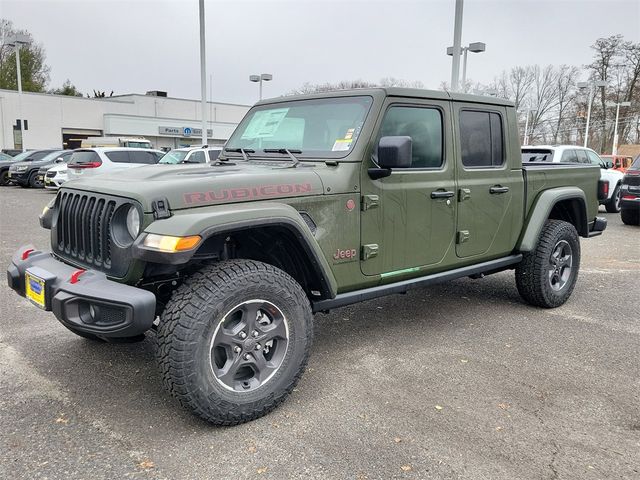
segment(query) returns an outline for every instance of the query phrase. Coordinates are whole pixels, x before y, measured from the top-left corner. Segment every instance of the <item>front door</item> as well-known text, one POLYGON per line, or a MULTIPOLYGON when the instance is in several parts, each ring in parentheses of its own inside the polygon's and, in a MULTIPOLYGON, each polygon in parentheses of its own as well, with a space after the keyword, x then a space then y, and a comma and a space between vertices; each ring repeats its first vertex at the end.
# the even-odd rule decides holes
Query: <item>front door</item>
POLYGON ((361 269, 365 275, 378 275, 400 278, 404 275, 414 274, 424 266, 436 265, 442 262, 447 252, 452 249, 455 230, 455 166, 451 128, 450 105, 448 101, 401 99, 389 98, 376 130, 378 134, 374 144, 373 158, 368 166, 374 166, 376 145, 382 136, 410 136, 412 140, 412 163, 410 168, 394 169, 391 175, 382 179, 372 180, 364 167, 362 182, 362 210, 361 233, 362 242, 361 269))
POLYGON ((453 102, 454 120, 458 140, 457 147, 458 167, 457 171, 458 187, 457 195, 458 209, 456 240, 456 255, 461 258, 479 256, 483 259, 505 255, 511 251, 519 232, 522 209, 521 193, 523 182, 519 153, 508 143, 506 113, 506 109, 500 106, 478 105, 453 102))

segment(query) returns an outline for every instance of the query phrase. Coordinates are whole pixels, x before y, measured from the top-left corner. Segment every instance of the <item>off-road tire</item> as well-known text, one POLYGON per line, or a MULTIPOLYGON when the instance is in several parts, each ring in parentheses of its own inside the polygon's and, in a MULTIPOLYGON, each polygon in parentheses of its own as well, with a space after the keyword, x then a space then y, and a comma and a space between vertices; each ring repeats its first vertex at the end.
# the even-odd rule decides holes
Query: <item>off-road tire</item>
POLYGON ((523 253, 523 259, 516 268, 515 273, 517 289, 522 298, 531 305, 546 308, 555 308, 565 303, 573 291, 578 275, 580 260, 580 246, 578 234, 574 226, 568 222, 557 220, 547 220, 541 232, 536 248, 532 251, 523 253), (572 251, 572 268, 569 277, 563 287, 558 291, 553 289, 549 274, 549 269, 552 255, 557 245, 562 241, 567 242, 572 251))
POLYGON ((636 208, 625 208, 621 210, 621 218, 622 222, 626 225, 640 225, 640 207, 636 208))
POLYGON ((615 188, 611 198, 605 205, 605 208, 608 213, 616 213, 620 212, 620 195, 621 187, 618 183, 615 188))
POLYGON ((0 186, 5 186, 9 185, 8 176, 8 169, 4 169, 6 170, 0 171, 0 186))
POLYGON ((306 367, 313 336, 313 317, 309 301, 301 286, 285 272, 271 265, 251 260, 232 260, 206 266, 186 279, 184 283, 174 291, 161 316, 157 331, 157 359, 165 388, 185 407, 209 422, 219 425, 234 425, 257 419, 277 407, 292 391, 306 367), (284 313, 288 327, 288 339, 284 356, 278 369, 265 383, 250 391, 236 391, 225 388, 214 374, 210 354, 214 336, 226 315, 240 304, 259 298, 275 305, 284 313))

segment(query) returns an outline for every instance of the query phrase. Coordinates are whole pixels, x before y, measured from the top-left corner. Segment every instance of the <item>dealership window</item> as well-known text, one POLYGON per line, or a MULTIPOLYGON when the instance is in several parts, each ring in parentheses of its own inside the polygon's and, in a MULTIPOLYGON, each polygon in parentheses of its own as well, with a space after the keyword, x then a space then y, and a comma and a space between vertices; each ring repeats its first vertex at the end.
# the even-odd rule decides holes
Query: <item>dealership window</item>
POLYGON ((464 110, 460 112, 460 136, 462 164, 466 167, 498 167, 504 163, 504 137, 501 116, 494 112, 470 110, 464 110))
POLYGON ((436 168, 441 166, 443 162, 442 117, 440 110, 432 108, 393 106, 386 113, 381 128, 380 137, 387 136, 409 136, 412 140, 412 159, 411 168, 436 168))

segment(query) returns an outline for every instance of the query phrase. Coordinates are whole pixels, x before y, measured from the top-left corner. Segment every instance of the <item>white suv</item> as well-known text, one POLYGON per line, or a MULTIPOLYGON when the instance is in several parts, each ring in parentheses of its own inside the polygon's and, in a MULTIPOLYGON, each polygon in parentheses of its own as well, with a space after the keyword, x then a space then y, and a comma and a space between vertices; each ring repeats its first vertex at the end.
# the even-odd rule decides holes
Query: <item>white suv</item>
POLYGON ((222 146, 216 147, 210 147, 206 145, 201 147, 194 147, 174 149, 168 152, 160 159, 159 163, 164 164, 195 163, 208 163, 216 161, 222 150, 222 146))
POLYGON ((607 198, 601 202, 609 213, 618 213, 620 209, 621 194, 620 193, 623 175, 621 172, 607 168, 607 162, 591 149, 572 145, 563 145, 553 146, 544 145, 540 146, 522 146, 522 160, 523 164, 530 162, 576 163, 590 164, 597 165, 601 168, 601 179, 607 181, 609 185, 607 198))
POLYGON ((67 163, 68 171, 68 181, 87 176, 91 176, 151 164, 156 164, 160 158, 164 155, 164 152, 158 150, 134 148, 116 147, 111 148, 106 147, 102 148, 84 148, 75 150, 67 163))

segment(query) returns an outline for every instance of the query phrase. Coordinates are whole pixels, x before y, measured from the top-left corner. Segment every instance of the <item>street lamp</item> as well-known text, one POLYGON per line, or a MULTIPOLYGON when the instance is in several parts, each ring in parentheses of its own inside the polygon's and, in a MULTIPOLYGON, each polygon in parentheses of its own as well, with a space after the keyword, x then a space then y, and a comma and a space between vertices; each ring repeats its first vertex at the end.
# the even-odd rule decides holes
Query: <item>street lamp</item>
POLYGON ((616 113, 614 131, 614 137, 612 149, 612 155, 617 155, 618 139, 618 126, 619 114, 620 106, 627 107, 631 106, 631 102, 628 101, 624 102, 617 102, 619 103, 608 101, 610 102, 606 102, 606 106, 611 107, 616 107, 616 113))
POLYGON ((23 153, 25 151, 24 132, 23 126, 25 121, 22 118, 22 86, 21 77, 20 54, 20 46, 27 45, 30 43, 30 39, 28 35, 21 34, 17 34, 14 36, 9 38, 7 42, 7 46, 15 47, 16 59, 17 87, 18 85, 18 108, 20 132, 20 140, 23 153))
POLYGON ((272 74, 268 74, 264 73, 260 75, 250 75, 249 79, 252 83, 253 82, 259 83, 259 99, 262 100, 262 82, 265 81, 271 81, 273 77, 272 74))
POLYGON ((206 108, 206 53, 205 46, 206 48, 205 35, 205 19, 204 0, 199 0, 199 23, 200 45, 200 62, 201 84, 201 122, 202 136, 201 134, 202 147, 207 144, 207 115, 206 108))
POLYGON ((603 88, 607 86, 607 82, 603 81, 595 81, 593 82, 578 82, 577 85, 578 88, 583 89, 589 87, 588 109, 586 122, 584 142, 583 146, 586 148, 587 147, 588 139, 589 127, 591 111, 593 99, 595 95, 595 87, 601 87, 603 88))
MULTIPOLYGON (((473 42, 467 46, 460 49, 463 54, 463 63, 462 84, 462 88, 464 88, 466 84, 467 58, 467 54, 469 51, 473 53, 480 53, 486 51, 486 44, 482 42, 473 42)), ((454 47, 447 47, 447 55, 453 56, 454 47)))

